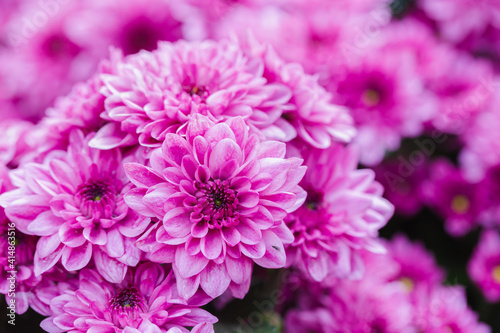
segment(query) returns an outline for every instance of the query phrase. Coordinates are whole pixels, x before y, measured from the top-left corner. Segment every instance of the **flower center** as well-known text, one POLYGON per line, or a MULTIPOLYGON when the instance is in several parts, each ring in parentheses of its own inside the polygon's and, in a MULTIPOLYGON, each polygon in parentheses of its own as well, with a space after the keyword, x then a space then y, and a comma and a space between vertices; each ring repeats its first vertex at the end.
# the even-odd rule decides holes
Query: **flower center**
POLYGON ((362 99, 364 104, 368 106, 374 106, 378 105, 381 99, 380 93, 376 90, 374 89, 367 89, 363 94, 362 99))
POLYGON ((121 327, 130 326, 135 326, 136 323, 141 320, 140 313, 146 312, 146 301, 134 284, 129 284, 126 288, 120 289, 114 297, 108 302, 112 313, 113 320, 116 325, 121 327))
POLYGON ((313 211, 317 211, 318 209, 321 205, 323 197, 323 195, 321 192, 313 190, 309 190, 311 191, 307 191, 307 195, 305 203, 305 205, 309 210, 313 211))
POLYGON ((204 221, 210 229, 235 226, 239 223, 239 215, 237 209, 238 203, 238 199, 236 198, 237 192, 230 188, 229 181, 214 180, 210 180, 205 183, 198 182, 195 184, 198 189, 196 196, 198 200, 195 211, 191 217, 193 221, 198 223, 204 221))
POLYGON ((204 102, 207 97, 208 97, 209 93, 208 88, 205 86, 200 86, 193 84, 187 84, 183 85, 183 90, 193 98, 199 99, 199 100, 204 102))
POLYGON ((84 184, 80 185, 75 196, 80 205, 80 209, 83 215, 87 217, 94 217, 95 219, 106 218, 110 218, 112 212, 115 207, 115 195, 117 192, 116 188, 112 184, 111 180, 104 178, 105 179, 91 180, 84 184))
POLYGON ((498 265, 494 267, 492 273, 493 278, 496 283, 500 284, 500 265, 498 265))
POLYGON ((466 196, 462 195, 456 195, 452 200, 451 207, 454 212, 459 214, 463 214, 467 212, 470 206, 470 202, 468 198, 466 196))
POLYGON ((414 283, 412 279, 407 277, 401 277, 399 280, 403 285, 405 289, 407 292, 411 292, 414 288, 414 283))

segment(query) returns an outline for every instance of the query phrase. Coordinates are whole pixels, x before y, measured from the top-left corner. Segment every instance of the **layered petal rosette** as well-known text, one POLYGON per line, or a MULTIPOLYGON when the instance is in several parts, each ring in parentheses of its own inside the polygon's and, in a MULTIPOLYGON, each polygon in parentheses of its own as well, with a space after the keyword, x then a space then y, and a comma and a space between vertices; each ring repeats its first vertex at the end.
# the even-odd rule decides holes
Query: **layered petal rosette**
POLYGON ((98 148, 107 149, 119 146, 136 144, 138 140, 141 145, 159 147, 168 133, 176 133, 186 122, 189 115, 199 113, 218 120, 239 116, 243 116, 250 125, 259 129, 266 129, 279 120, 291 97, 291 92, 286 86, 276 83, 268 83, 263 76, 263 63, 258 59, 247 57, 236 43, 228 41, 216 42, 211 41, 191 42, 182 41, 175 43, 160 43, 157 50, 150 52, 144 52, 126 57, 117 63, 114 73, 101 75, 105 87, 101 92, 106 96, 105 107, 102 117, 111 122, 99 130, 91 145, 98 148))
POLYGON ((123 156, 119 150, 99 151, 88 147, 88 141, 92 136, 85 138, 79 130, 71 133, 67 151, 52 151, 45 159, 43 163, 27 163, 21 168, 12 172, 13 185, 18 188, 1 195, 0 200, 8 218, 15 223, 17 228, 25 234, 39 236, 34 257, 35 275, 41 275, 60 261, 66 270, 73 271, 82 269, 93 259, 97 269, 108 281, 118 282, 122 281, 129 266, 136 266, 141 257, 141 251, 132 244, 148 225, 150 218, 142 216, 129 209, 123 199, 123 194, 132 187, 121 166, 123 162, 137 160, 133 154, 123 156))
POLYGON ((326 150, 307 150, 302 153, 309 170, 300 185, 306 190, 307 196, 304 205, 295 212, 287 216, 285 221, 294 234, 295 238, 294 242, 286 247, 288 261, 287 266, 296 266, 317 282, 329 276, 346 277, 361 277, 363 266, 358 252, 362 249, 377 253, 384 253, 384 248, 377 240, 379 229, 384 226, 392 215, 394 208, 386 199, 382 198, 383 188, 378 182, 374 181, 374 172, 368 169, 356 170, 358 161, 356 151, 350 147, 336 145, 326 150))
POLYGON ((68 289, 60 295, 52 299, 51 304, 54 313, 40 324, 46 332, 55 333, 68 331, 78 333, 92 332, 113 333, 117 332, 128 333, 185 333, 191 331, 184 327, 193 327, 192 333, 207 333, 214 332, 212 324, 217 321, 215 317, 198 307, 207 303, 209 298, 200 293, 187 302, 178 296, 172 272, 155 263, 143 263, 133 271, 129 271, 123 282, 119 284, 110 283, 104 280, 95 270, 87 269, 82 270, 79 275, 79 287, 75 290, 68 289))
POLYGON ((273 141, 260 142, 256 134, 250 135, 243 118, 237 117, 215 125, 205 117, 197 116, 188 123, 186 136, 168 133, 162 146, 152 152, 149 168, 137 163, 125 164, 126 173, 137 187, 126 194, 125 199, 128 205, 141 214, 163 221, 151 228, 138 242, 139 247, 150 254, 149 259, 156 262, 173 263, 180 294, 187 298, 200 287, 211 297, 218 297, 229 287, 234 296, 241 298, 248 292, 253 262, 267 268, 282 268, 286 260, 284 245, 293 241, 293 235, 283 222, 286 215, 301 205, 305 197, 303 190, 297 185, 305 173, 305 169, 300 158, 285 158, 285 144, 273 141))

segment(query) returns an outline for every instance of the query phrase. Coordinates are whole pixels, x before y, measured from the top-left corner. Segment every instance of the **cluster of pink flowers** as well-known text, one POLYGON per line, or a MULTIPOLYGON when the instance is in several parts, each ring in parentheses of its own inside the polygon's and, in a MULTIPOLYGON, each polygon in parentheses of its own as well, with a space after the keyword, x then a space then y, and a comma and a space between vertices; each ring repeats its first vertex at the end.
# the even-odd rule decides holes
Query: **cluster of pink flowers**
MULTIPOLYGON (((459 273, 461 284, 478 286, 487 303, 500 302, 500 91, 500 3, 492 0, 347 1, 337 0, 130 0, 20 0, 0 3, 0 64, 0 289, 11 311, 23 316, 30 308, 45 317, 40 327, 48 332, 154 333, 207 332, 235 328, 217 313, 230 301, 251 299, 262 278, 286 277, 276 289, 284 296, 265 312, 266 320, 288 332, 425 332, 491 332, 472 309, 479 307, 465 297, 465 288, 446 276, 426 247, 401 235, 385 240, 397 232, 407 232, 412 239, 442 229, 443 240, 469 246, 459 273), (427 218, 437 221, 432 229, 421 231, 427 218)), ((434 233, 429 243, 439 244, 434 233)))

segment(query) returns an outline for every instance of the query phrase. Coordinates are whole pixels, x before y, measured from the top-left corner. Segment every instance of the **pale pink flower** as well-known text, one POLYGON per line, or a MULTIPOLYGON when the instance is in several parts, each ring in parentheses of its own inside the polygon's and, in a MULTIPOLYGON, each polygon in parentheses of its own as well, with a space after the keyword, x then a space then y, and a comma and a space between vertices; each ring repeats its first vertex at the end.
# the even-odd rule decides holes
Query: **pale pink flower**
POLYGON ((77 333, 93 332, 112 333, 116 332, 129 333, 183 333, 190 332, 186 327, 194 327, 191 332, 196 333, 214 333, 212 324, 218 319, 198 307, 207 303, 210 299, 200 293, 187 301, 180 298, 175 287, 175 282, 172 272, 157 264, 151 263, 144 263, 128 273, 124 281, 119 284, 106 282, 95 270, 85 269, 79 273, 79 287, 75 290, 70 289, 52 299, 50 304, 53 314, 41 323, 41 327, 47 332, 54 333, 69 331, 77 333))
POLYGON ((256 135, 250 135, 242 118, 238 117, 214 125, 207 117, 197 116, 188 123, 186 137, 168 132, 161 148, 152 151, 149 168, 137 163, 125 163, 125 168, 130 179, 138 187, 125 194, 125 200, 129 206, 142 215, 158 218, 162 221, 151 228, 138 242, 138 247, 151 254, 147 257, 154 262, 172 263, 181 296, 188 298, 200 287, 211 297, 218 297, 229 287, 235 297, 242 298, 248 290, 254 262, 266 268, 283 268, 286 260, 284 245, 293 241, 293 235, 283 222, 284 217, 302 204, 305 196, 303 190, 297 185, 305 173, 305 169, 298 158, 285 159, 285 144, 274 141, 260 142, 256 135))
POLYGON ((83 268, 93 259, 99 272, 109 281, 120 282, 124 277, 128 266, 135 266, 141 258, 141 251, 132 244, 148 225, 150 219, 140 215, 129 209, 123 199, 123 194, 132 187, 121 166, 123 162, 136 160, 134 155, 123 156, 119 150, 99 151, 88 147, 88 141, 92 136, 85 138, 81 132, 75 131, 70 137, 70 143, 67 151, 53 151, 47 155, 43 163, 26 163, 12 174, 13 183, 17 188, 2 195, 0 200, 10 220, 14 221, 18 230, 26 234, 40 236, 34 258, 36 276, 47 271, 60 260, 67 271, 75 271, 83 268))
POLYGON ((361 277, 363 272, 363 266, 359 254, 362 249, 378 253, 385 253, 384 247, 378 242, 378 230, 385 225, 393 213, 393 206, 382 197, 383 187, 374 180, 374 172, 368 169, 357 170, 358 157, 354 149, 336 145, 326 150, 307 150, 302 152, 308 169, 304 179, 300 184, 307 192, 307 197, 303 206, 293 213, 288 215, 285 220, 295 237, 294 242, 286 247, 287 255, 287 266, 296 266, 316 281, 321 281, 328 276, 345 277, 361 277))

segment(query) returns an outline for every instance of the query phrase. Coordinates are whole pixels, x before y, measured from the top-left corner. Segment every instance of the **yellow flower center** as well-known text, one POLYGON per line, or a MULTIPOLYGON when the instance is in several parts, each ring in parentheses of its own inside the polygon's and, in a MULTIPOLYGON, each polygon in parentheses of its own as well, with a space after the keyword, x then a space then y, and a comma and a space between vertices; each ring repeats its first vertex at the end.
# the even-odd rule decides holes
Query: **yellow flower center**
POLYGON ((466 196, 462 195, 456 195, 453 199, 451 204, 452 208, 453 211, 460 214, 463 214, 467 212, 470 206, 470 202, 468 198, 466 196))
POLYGON ((365 105, 370 106, 374 106, 378 104, 379 104, 381 98, 379 93, 375 90, 371 89, 367 89, 364 93, 362 97, 362 99, 365 105))
POLYGON ((494 267, 492 273, 493 278, 495 282, 500 284, 500 265, 498 265, 494 267))
POLYGON ((414 283, 412 279, 407 277, 403 277, 399 279, 400 283, 401 281, 404 287, 407 292, 411 292, 414 288, 414 283))

